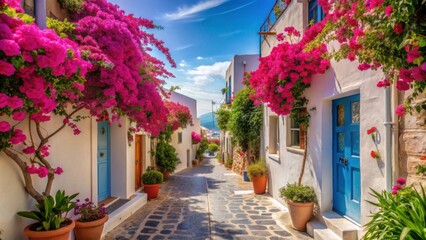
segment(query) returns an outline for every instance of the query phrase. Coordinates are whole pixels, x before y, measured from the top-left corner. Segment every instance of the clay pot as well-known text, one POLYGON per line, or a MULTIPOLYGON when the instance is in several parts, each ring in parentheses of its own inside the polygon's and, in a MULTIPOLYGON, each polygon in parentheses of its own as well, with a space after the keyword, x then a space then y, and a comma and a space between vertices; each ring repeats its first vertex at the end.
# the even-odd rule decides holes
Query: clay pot
POLYGON ((171 173, 170 171, 165 171, 163 172, 164 180, 168 180, 171 173))
POLYGON ((148 194, 147 195, 148 199, 152 199, 157 198, 160 186, 160 184, 148 184, 144 185, 144 192, 148 194))
POLYGON ((104 223, 109 219, 108 215, 106 215, 102 218, 94 221, 87 222, 83 222, 75 221, 75 225, 74 232, 76 240, 97 240, 101 239, 102 233, 104 227, 104 223))
POLYGON ((70 232, 74 229, 75 225, 74 221, 70 219, 65 220, 70 223, 67 225, 56 230, 46 231, 36 231, 30 230, 32 226, 36 225, 34 224, 28 225, 24 230, 24 235, 28 237, 29 240, 68 240, 70 237, 70 232))
POLYGON ((257 177, 252 177, 252 180, 254 192, 256 194, 264 194, 266 192, 267 176, 268 175, 265 175, 257 177))
POLYGON ((299 231, 306 231, 306 226, 307 222, 311 219, 313 212, 314 203, 313 202, 305 203, 296 203, 289 200, 287 200, 288 209, 290 214, 292 225, 293 228, 299 231))

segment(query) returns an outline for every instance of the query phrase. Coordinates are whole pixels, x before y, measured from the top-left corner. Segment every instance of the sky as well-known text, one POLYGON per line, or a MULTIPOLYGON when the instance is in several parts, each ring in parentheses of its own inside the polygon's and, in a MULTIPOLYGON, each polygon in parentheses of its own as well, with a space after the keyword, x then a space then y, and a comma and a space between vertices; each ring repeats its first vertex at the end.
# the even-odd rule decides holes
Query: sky
MULTIPOLYGON (((225 87, 225 73, 234 55, 259 53, 259 30, 276 0, 108 0, 112 3, 119 5, 125 12, 136 16, 153 20, 156 25, 162 26, 162 30, 150 30, 157 38, 164 41, 177 65, 174 69, 168 63, 166 68, 176 76, 172 79, 167 79, 166 87, 179 86, 178 92, 197 100, 197 115, 199 116, 212 110, 212 101, 219 103, 224 100, 220 90, 225 87)), ((166 63, 166 59, 157 51, 151 53, 166 63)), ((216 104, 213 107, 215 111, 220 104, 216 104)))

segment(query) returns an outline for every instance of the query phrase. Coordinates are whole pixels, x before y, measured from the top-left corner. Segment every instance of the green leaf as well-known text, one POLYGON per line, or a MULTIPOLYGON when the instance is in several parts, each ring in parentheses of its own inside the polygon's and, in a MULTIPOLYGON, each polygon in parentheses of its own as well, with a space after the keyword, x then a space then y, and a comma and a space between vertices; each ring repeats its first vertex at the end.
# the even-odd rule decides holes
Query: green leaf
POLYGON ((406 227, 405 227, 402 232, 399 239, 401 240, 405 239, 407 235, 410 231, 410 228, 406 227))
POLYGON ((50 230, 50 222, 48 221, 44 221, 43 223, 42 221, 43 228, 46 230, 50 230))
POLYGON ((34 220, 39 221, 41 220, 40 216, 36 213, 39 213, 34 211, 29 212, 25 211, 20 211, 22 212, 18 212, 17 214, 22 217, 29 218, 34 220))

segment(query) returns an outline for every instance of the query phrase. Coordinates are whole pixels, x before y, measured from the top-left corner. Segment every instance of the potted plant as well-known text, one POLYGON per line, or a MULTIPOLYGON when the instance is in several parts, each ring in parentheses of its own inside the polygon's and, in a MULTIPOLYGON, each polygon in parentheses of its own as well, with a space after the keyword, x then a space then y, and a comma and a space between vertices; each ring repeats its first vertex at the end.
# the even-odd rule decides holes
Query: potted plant
POLYGON ((295 183, 293 184, 287 184, 287 186, 280 189, 280 196, 286 199, 292 223, 292 227, 297 230, 302 231, 306 231, 306 223, 311 219, 313 211, 314 203, 316 200, 316 195, 312 187, 301 185, 295 183))
POLYGON ((219 147, 218 145, 214 143, 210 143, 208 146, 209 154, 211 156, 213 156, 215 152, 217 152, 219 148, 219 147))
POLYGON ((75 222, 67 217, 67 213, 75 207, 76 203, 71 201, 79 194, 74 194, 70 196, 65 195, 65 192, 58 190, 54 197, 49 195, 43 197, 43 204, 36 203, 37 211, 23 211, 16 213, 20 216, 38 221, 24 228, 24 233, 28 238, 30 240, 68 240, 70 236, 70 232, 75 228, 75 222))
POLYGON ((157 145, 155 153, 156 161, 157 166, 158 166, 163 173, 164 175, 165 180, 167 180, 171 172, 174 172, 178 164, 182 163, 181 162, 176 152, 176 149, 172 146, 166 141, 160 140, 157 145))
POLYGON ((229 169, 231 169, 233 164, 233 160, 230 158, 228 158, 225 163, 225 166, 229 169))
POLYGON ((266 191, 267 180, 268 170, 266 166, 264 161, 260 160, 252 163, 248 166, 247 171, 249 178, 252 180, 254 192, 256 194, 264 194, 266 191))
POLYGON ((144 190, 146 194, 147 192, 148 198, 149 199, 153 199, 157 197, 159 191, 160 185, 163 181, 163 174, 160 172, 156 170, 148 170, 148 171, 144 173, 142 177, 142 181, 144 185, 144 190))
POLYGON ((80 217, 75 221, 75 225, 74 232, 76 240, 99 240, 101 237, 105 222, 108 220, 108 216, 106 213, 106 208, 102 205, 97 206, 87 197, 82 204, 78 199, 76 205, 74 208, 74 214, 80 217))

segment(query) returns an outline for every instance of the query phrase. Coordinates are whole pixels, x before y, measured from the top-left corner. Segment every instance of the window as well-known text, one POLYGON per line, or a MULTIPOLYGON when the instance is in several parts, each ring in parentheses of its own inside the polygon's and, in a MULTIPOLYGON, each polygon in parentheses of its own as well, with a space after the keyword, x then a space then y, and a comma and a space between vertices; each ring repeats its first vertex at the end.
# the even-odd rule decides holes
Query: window
POLYGON ((308 23, 311 23, 312 20, 314 24, 320 21, 324 18, 325 15, 323 11, 322 10, 321 6, 318 5, 318 0, 309 0, 308 11, 308 23))
POLYGON ((268 148, 269 154, 274 154, 279 155, 280 138, 279 137, 279 120, 277 116, 270 116, 269 119, 269 144, 268 148))
POLYGON ((182 132, 179 132, 178 135, 178 142, 179 144, 182 143, 182 132))
POLYGON ((305 143, 306 133, 307 135, 306 129, 304 129, 298 124, 297 124, 295 120, 291 118, 289 118, 290 124, 289 128, 290 134, 289 145, 287 146, 291 147, 303 149, 305 149, 305 143))

